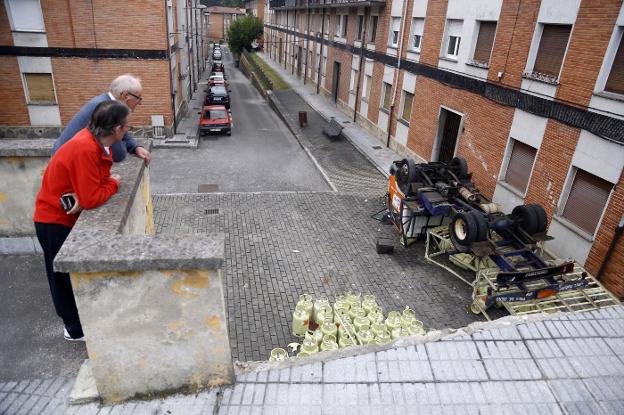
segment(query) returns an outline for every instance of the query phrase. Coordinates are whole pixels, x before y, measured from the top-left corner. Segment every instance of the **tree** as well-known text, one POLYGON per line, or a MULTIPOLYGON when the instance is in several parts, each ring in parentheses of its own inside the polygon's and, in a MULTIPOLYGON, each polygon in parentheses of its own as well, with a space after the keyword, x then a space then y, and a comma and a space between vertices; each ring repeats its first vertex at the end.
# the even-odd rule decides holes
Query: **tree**
POLYGON ((231 23, 228 30, 228 44, 231 51, 236 54, 241 53, 243 49, 249 51, 251 48, 251 43, 263 35, 263 24, 261 20, 255 16, 251 15, 247 15, 238 18, 231 23))

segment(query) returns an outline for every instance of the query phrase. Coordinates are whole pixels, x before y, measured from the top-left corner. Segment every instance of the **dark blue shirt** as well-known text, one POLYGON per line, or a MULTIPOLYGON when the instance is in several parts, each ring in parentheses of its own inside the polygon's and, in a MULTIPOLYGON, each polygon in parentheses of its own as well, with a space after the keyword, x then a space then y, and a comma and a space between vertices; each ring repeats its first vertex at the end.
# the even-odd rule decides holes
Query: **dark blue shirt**
MULTIPOLYGON (((94 97, 81 108, 77 114, 73 117, 54 144, 52 154, 54 154, 64 143, 68 141, 81 130, 89 125, 92 114, 97 106, 102 102, 112 100, 108 93, 94 97)), ((111 146, 113 161, 118 162, 123 161, 128 153, 134 153, 135 149, 139 146, 137 142, 130 134, 126 132, 122 141, 116 143, 111 146)))

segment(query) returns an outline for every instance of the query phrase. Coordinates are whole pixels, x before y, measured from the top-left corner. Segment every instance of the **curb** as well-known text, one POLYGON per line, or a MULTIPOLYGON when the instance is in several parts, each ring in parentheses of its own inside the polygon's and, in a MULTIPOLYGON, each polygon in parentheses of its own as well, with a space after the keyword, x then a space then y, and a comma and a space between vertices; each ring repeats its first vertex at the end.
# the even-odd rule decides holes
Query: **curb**
POLYGON ((0 238, 0 256, 5 255, 31 255, 42 254, 43 252, 36 237, 32 236, 25 237, 4 237, 0 238))
POLYGON ((318 162, 311 152, 306 146, 303 141, 303 139, 299 133, 297 127, 293 126, 290 121, 284 115, 279 108, 282 105, 278 98, 274 95, 272 91, 267 91, 267 97, 269 104, 279 117, 283 120, 287 127, 295 137, 302 148, 319 171, 324 179, 329 185, 333 192, 338 192, 337 188, 336 188, 325 171, 318 162))

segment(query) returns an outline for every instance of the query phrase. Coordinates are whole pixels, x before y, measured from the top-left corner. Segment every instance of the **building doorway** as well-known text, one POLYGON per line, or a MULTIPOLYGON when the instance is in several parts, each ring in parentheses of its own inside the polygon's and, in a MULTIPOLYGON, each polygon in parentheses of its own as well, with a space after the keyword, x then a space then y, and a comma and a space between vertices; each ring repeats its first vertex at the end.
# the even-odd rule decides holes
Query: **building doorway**
POLYGON ((337 103, 339 86, 340 79, 340 75, 341 63, 336 61, 334 63, 333 77, 332 92, 332 99, 334 103, 337 103))
POLYGON ((453 159, 455 152, 459 135, 461 130, 463 115, 442 107, 440 109, 438 132, 432 156, 432 161, 450 161, 453 159))

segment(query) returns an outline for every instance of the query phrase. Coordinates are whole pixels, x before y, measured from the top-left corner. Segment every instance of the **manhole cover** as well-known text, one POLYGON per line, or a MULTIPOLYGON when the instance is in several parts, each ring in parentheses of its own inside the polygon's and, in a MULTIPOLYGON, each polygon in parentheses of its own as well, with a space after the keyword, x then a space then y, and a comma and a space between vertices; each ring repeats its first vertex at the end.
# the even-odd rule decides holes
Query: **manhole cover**
POLYGON ((219 209, 206 209, 205 212, 206 215, 215 215, 219 214, 219 209))
POLYGON ((373 149, 378 150, 382 149, 382 147, 377 145, 376 145, 372 147, 373 149))
POLYGON ((217 192, 218 190, 218 185, 216 184, 201 184, 199 185, 198 186, 198 192, 201 193, 206 193, 217 192))

